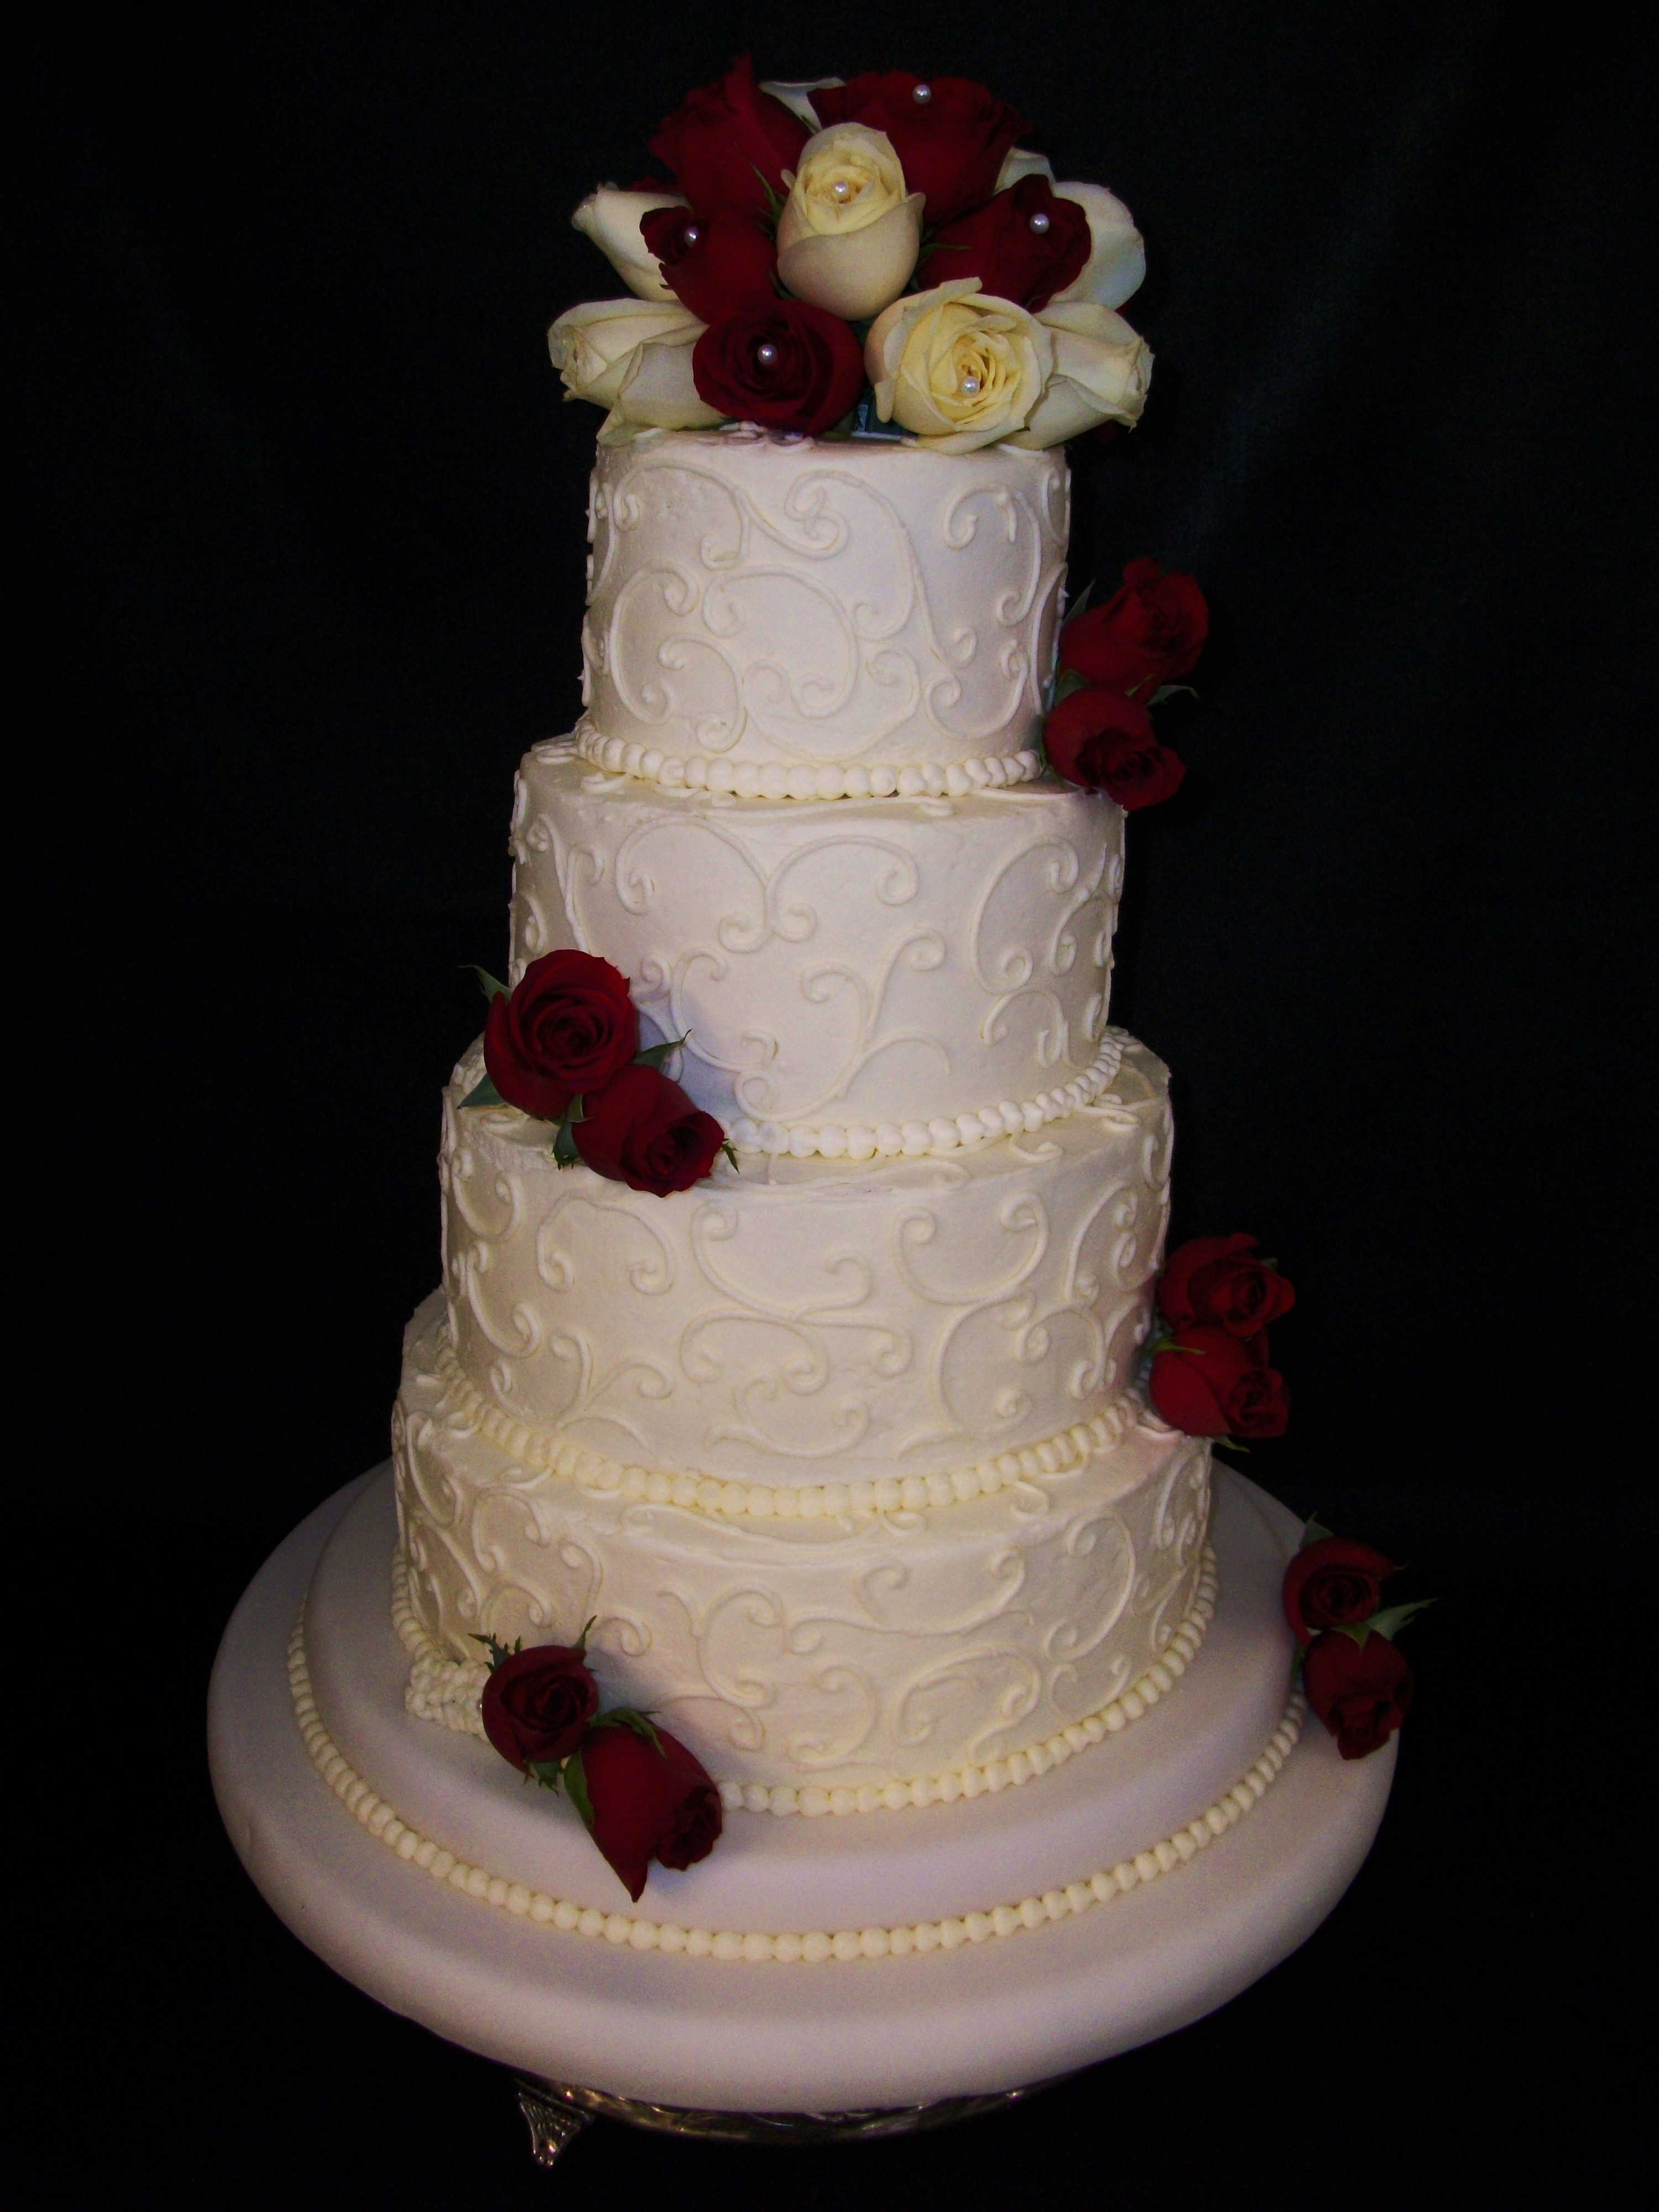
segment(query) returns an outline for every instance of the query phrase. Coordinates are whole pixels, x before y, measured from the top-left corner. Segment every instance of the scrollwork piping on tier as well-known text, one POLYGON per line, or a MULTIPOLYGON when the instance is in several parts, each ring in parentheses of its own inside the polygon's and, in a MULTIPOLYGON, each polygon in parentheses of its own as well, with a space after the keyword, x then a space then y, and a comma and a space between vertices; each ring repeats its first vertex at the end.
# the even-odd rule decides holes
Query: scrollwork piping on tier
POLYGON ((659 783, 667 790, 710 791, 738 799, 828 802, 847 798, 957 798, 1034 781, 1046 773, 1043 757, 1035 748, 949 763, 824 763, 815 767, 803 763, 736 761, 698 752, 684 756, 604 733, 585 715, 574 733, 580 757, 606 775, 659 783))
MULTIPOLYGON (((1061 1729, 1013 1751, 983 1761, 966 1760, 909 1781, 831 1787, 718 1781, 726 1809, 811 1818, 901 1810, 999 1793, 1058 1768, 1075 1755, 1121 1733, 1170 1692, 1197 1656, 1214 1612, 1218 1589, 1215 1553, 1207 1544, 1202 1554, 1201 1571, 1182 1622, 1161 1647, 1158 1657, 1115 1698, 1061 1729)), ((409 1597, 409 1567, 399 1546, 392 1560, 392 1623, 412 1662, 404 1702, 410 1715, 483 1740, 480 1699, 490 1669, 484 1662, 458 1662, 446 1656, 422 1627, 409 1597)))
POLYGON ((799 1158, 813 1156, 862 1162, 874 1158, 921 1157, 975 1148, 1007 1137, 1035 1133, 1048 1124, 1091 1106, 1115 1080, 1127 1033, 1109 1029, 1092 1066, 1063 1085, 1023 1102, 1006 1101, 951 1118, 935 1117, 929 1121, 884 1121, 875 1126, 830 1124, 816 1127, 740 1117, 731 1122, 727 1133, 737 1150, 799 1158))
POLYGON ((466 1376, 446 1328, 431 1367, 443 1394, 437 1413, 478 1431, 513 1458, 539 1473, 562 1476, 598 1494, 699 1511, 716 1519, 813 1519, 851 1522, 878 1514, 917 1514, 1081 1468, 1091 1457, 1117 1444, 1133 1426, 1162 1436, 1170 1431, 1134 1393, 1036 1442, 944 1473, 798 1485, 750 1485, 693 1470, 628 1464, 576 1443, 556 1430, 523 1421, 491 1403, 466 1376))
POLYGON ((1300 1737, 1307 1705, 1300 1688, 1292 1690, 1280 1719, 1259 1758, 1206 1812, 1127 1858, 1060 1887, 984 1911, 890 1928, 780 1933, 708 1929, 580 1905, 469 1864, 405 1822, 351 1765, 335 1744, 319 1711, 307 1659, 303 1613, 288 1646, 288 1674, 296 1723, 318 1775, 371 1837, 438 1882, 531 1923, 605 1940, 616 1948, 733 1961, 817 1964, 919 1955, 1010 1936, 1109 1904, 1188 1863, 1255 1809, 1279 1775, 1300 1737))

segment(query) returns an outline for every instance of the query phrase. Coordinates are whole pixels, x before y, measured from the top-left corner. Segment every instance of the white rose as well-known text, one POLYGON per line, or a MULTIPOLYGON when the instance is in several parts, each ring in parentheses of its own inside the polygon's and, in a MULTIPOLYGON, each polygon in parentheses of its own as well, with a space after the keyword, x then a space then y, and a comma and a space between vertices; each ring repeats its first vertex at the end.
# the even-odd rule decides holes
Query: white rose
POLYGON ((1063 442, 1108 419, 1133 426, 1142 412, 1152 374, 1152 350, 1121 315, 1093 302, 1051 303, 1038 318, 1053 340, 1053 368, 1042 394, 1024 425, 1008 437, 1006 442, 1022 448, 1043 449, 1063 442))
POLYGON ((571 218, 572 225, 598 246, 634 295, 647 301, 672 301, 676 296, 664 278, 658 261, 647 246, 641 231, 641 219, 648 212, 662 208, 687 206, 688 203, 678 194, 621 191, 611 185, 601 185, 581 203, 571 218))
POLYGON ((1085 182, 1061 182, 1054 185, 1054 192, 1082 206, 1088 218, 1091 240, 1091 257, 1078 278, 1054 295, 1050 304, 1086 301, 1113 309, 1129 298, 1143 282, 1146 272, 1145 246, 1128 209, 1103 186, 1085 182))
POLYGON ((560 316, 549 331, 550 353, 571 398, 591 401, 610 410, 599 436, 605 443, 624 442, 643 428, 689 428, 712 427, 726 418, 697 395, 692 374, 691 349, 706 326, 684 306, 628 299, 580 303, 560 316))
POLYGON ((923 197, 907 193, 902 165, 886 134, 856 124, 840 124, 820 132, 805 145, 777 229, 778 267, 781 281, 794 296, 849 320, 873 315, 902 293, 915 266, 920 247, 923 197))
POLYGON ((775 97, 792 111, 811 132, 817 132, 821 126, 811 99, 812 93, 822 88, 840 86, 846 81, 837 76, 828 76, 822 79, 809 81, 764 81, 758 85, 758 90, 775 97))
POLYGON ((1039 320, 1011 302, 980 293, 974 280, 962 278, 895 301, 871 328, 866 345, 866 362, 881 420, 894 420, 940 453, 963 453, 1006 438, 1025 424, 1042 392, 1053 367, 1053 338, 1039 320))
POLYGON ((1006 155, 994 190, 998 193, 1009 189, 1023 177, 1032 174, 1042 175, 1054 185, 1054 171, 1048 157, 1031 149, 1013 148, 1006 155))

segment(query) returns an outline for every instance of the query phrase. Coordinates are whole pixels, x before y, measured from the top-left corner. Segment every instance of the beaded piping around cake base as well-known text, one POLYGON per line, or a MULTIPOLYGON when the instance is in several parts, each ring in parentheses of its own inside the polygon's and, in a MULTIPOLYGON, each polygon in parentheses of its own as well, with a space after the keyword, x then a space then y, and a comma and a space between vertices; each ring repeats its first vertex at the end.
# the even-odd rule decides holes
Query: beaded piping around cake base
MULTIPOLYGON (((1218 1589, 1214 1550, 1206 1544, 1192 1606, 1158 1659, 1127 1688, 1096 1711, 1017 1752, 984 1762, 966 1762, 914 1781, 829 1788, 815 1784, 718 1784, 724 1808, 788 1817, 894 1811, 999 1793, 1049 1771, 1130 1725, 1171 1690, 1196 1656, 1214 1610, 1218 1589)), ((437 1646, 416 1618, 410 1601, 407 1563, 399 1546, 393 1553, 392 1619, 397 1633, 413 1662, 404 1697, 410 1715, 483 1740, 481 1693, 490 1670, 486 1662, 454 1661, 437 1646)))
POLYGON ((960 797, 1034 781, 1044 773, 1043 757, 1035 748, 952 763, 811 764, 798 762, 738 762, 697 753, 684 756, 604 733, 584 717, 574 735, 580 757, 601 774, 660 784, 665 789, 711 792, 736 799, 805 802, 873 798, 960 797))
POLYGON ((697 1510, 717 1519, 820 1519, 848 1522, 881 1514, 918 1513, 975 1499, 1082 1468, 1092 1455, 1118 1444, 1133 1424, 1160 1436, 1171 1433, 1133 1390, 1085 1419, 1031 1443, 946 1473, 800 1485, 749 1485, 685 1468, 628 1465, 543 1425, 520 1419, 485 1398, 464 1371, 446 1327, 431 1368, 444 1393, 439 1412, 455 1413, 508 1455, 533 1468, 545 1470, 600 1495, 697 1510))
POLYGON ((780 1933, 708 1929, 580 1905, 467 1863, 402 1820, 345 1760, 319 1714, 307 1662, 303 1612, 288 1646, 288 1673, 297 1723, 317 1771, 369 1835, 439 1882, 530 1923, 605 1940, 616 1948, 742 1962, 819 1963, 918 1955, 1009 1936, 1114 1902, 1144 1884, 1179 1870, 1255 1808, 1277 1778, 1300 1735, 1307 1705, 1299 1688, 1292 1691, 1275 1731, 1255 1763, 1206 1812, 1128 1858, 1065 1886, 987 1910, 898 1927, 780 1933))

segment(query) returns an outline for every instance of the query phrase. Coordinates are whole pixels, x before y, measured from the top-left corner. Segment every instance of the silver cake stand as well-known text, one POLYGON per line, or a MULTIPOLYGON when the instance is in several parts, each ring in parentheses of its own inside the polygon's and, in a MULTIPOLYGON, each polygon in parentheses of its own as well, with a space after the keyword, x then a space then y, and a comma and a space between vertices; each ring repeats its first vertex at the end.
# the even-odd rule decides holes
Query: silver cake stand
MULTIPOLYGON (((295 1529, 254 1578, 225 1632, 210 1690, 209 1738, 216 1793, 233 1844, 265 1899, 303 1942, 382 2004, 511 2070, 538 2160, 548 2165, 597 2117, 702 2140, 784 2143, 882 2136, 942 2125, 994 2109, 1079 2069, 1182 2027, 1228 2001, 1304 1942, 1341 1896, 1368 1852, 1389 1796, 1395 1750, 1345 1765, 1325 1731, 1312 1723, 1253 1814, 1177 1872, 1101 1911, 927 1959, 811 1966, 688 1961, 532 1924, 428 1878, 368 1838, 314 1768, 296 1724, 288 1679, 288 1646, 318 1563, 337 1531, 333 1586, 377 1689, 387 1728, 402 1730, 404 1657, 390 1626, 390 1468, 348 1486, 295 1529)), ((1239 1476, 1219 1475, 1214 1528, 1222 1595, 1211 1636, 1219 1654, 1229 1604, 1277 1617, 1279 1565, 1296 1538, 1292 1516, 1239 1476)), ((1106 1747, 1035 1786, 1092 1819, 1093 1791, 1113 1786, 1106 1747)), ((476 1790, 472 1741, 434 1730, 419 1744, 457 1790, 476 1790)), ((775 1859, 812 1840, 770 1820, 744 1832, 744 1850, 775 1859)), ((1002 1820, 994 1812, 976 1823, 972 1849, 1002 1820)), ((933 1812, 883 1817, 927 1822, 933 1812)))

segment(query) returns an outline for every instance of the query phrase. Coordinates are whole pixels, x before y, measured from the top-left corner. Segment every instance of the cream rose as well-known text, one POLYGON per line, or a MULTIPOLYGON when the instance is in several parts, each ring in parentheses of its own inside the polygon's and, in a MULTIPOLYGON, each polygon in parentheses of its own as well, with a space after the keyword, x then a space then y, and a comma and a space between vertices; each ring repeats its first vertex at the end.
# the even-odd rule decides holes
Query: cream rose
POLYGON ((1111 309, 1119 307, 1138 289, 1146 273, 1144 244, 1127 207, 1105 187, 1085 182, 1057 182, 1053 188, 1057 196, 1072 200, 1083 207, 1089 221, 1091 241, 1091 257, 1078 278, 1054 296, 1050 305, 1086 301, 1111 309))
POLYGON ((590 239, 603 252, 634 295, 647 301, 672 301, 677 297, 662 276, 659 264, 645 244, 641 229, 641 216, 655 209, 687 206, 684 198, 675 194, 621 191, 612 185, 602 185, 580 204, 571 218, 573 227, 590 239))
POLYGON ((866 340, 866 362, 881 419, 895 421, 939 452, 961 453, 1006 438, 1028 422, 1053 368, 1053 338, 1042 324, 1017 305, 979 292, 974 281, 963 278, 896 301, 873 325, 866 340))
POLYGON ((902 167, 886 134, 856 124, 839 124, 808 140, 793 177, 783 172, 791 189, 776 230, 779 276, 793 295, 849 320, 875 314, 901 295, 915 266, 920 249, 923 197, 907 193, 902 167))
POLYGON ((560 316, 549 331, 549 350, 570 398, 586 400, 610 410, 599 434, 603 444, 623 443, 644 428, 690 428, 711 427, 726 419, 697 395, 692 373, 691 349, 706 326, 680 304, 649 303, 630 298, 580 304, 560 316))
POLYGON ((846 80, 837 76, 827 76, 821 79, 808 81, 763 81, 757 89, 781 101, 811 132, 817 132, 821 126, 811 100, 811 94, 824 87, 840 87, 846 80))
POLYGON ((1032 174, 1043 176, 1054 185, 1054 175, 1049 158, 1037 151, 1015 147, 1005 157, 994 190, 999 193, 1010 188, 1023 177, 1032 174))
POLYGON ((1024 426, 1005 441, 1019 448, 1041 449, 1057 445, 1109 419, 1133 426, 1142 412, 1152 374, 1152 352, 1128 323, 1112 309, 1091 302, 1050 303, 1039 318, 1053 343, 1053 368, 1042 396, 1024 426))

